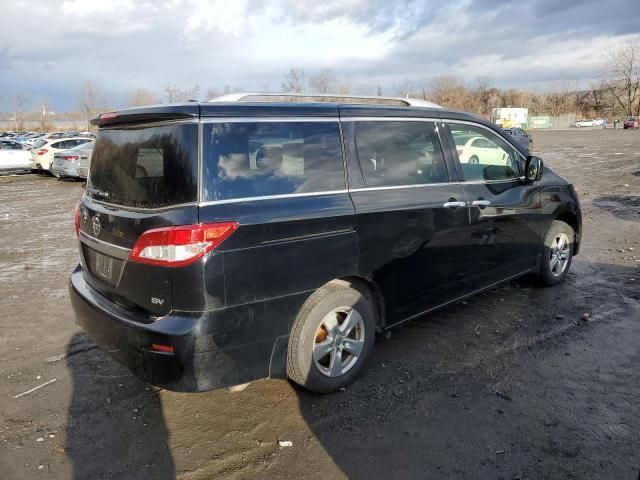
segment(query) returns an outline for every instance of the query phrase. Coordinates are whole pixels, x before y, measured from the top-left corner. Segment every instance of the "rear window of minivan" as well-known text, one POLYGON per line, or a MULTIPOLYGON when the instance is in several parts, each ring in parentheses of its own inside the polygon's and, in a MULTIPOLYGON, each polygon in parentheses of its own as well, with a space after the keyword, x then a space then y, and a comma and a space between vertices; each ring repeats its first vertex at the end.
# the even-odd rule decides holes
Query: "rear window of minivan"
POLYGON ((212 201, 238 199, 278 195, 334 191, 345 189, 345 180, 338 122, 229 122, 205 124, 203 130, 203 201, 212 201))
POLYGON ((197 201, 198 151, 198 128, 196 124, 171 124, 171 125, 135 127, 99 130, 94 146, 87 186, 87 195, 93 199, 124 206, 142 208, 157 208, 193 202, 197 201))

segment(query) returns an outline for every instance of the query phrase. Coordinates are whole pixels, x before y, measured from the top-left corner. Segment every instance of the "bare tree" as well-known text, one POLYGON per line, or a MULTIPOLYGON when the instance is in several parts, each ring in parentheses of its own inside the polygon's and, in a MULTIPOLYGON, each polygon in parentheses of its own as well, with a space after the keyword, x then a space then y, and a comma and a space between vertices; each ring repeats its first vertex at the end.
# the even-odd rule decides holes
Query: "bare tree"
POLYGON ((419 94, 419 98, 423 100, 427 100, 428 98, 428 94, 430 83, 425 79, 419 79, 416 85, 417 89, 417 92, 413 94, 419 94))
POLYGON ((162 101, 157 94, 147 89, 137 89, 130 92, 127 96, 127 106, 141 106, 158 104, 162 101))
POLYGON ((52 127, 50 118, 52 113, 51 108, 51 104, 48 98, 42 97, 37 100, 37 106, 40 110, 40 117, 39 121, 41 130, 46 131, 51 130, 52 127))
POLYGON ((393 88, 397 96, 402 97, 410 97, 414 91, 415 87, 414 83, 410 79, 406 79, 398 84, 394 84, 393 88))
MULTIPOLYGON (((577 86, 577 82, 562 80, 556 84, 554 88, 549 92, 542 94, 541 103, 545 112, 552 116, 556 116, 574 113, 579 109, 576 100, 577 86)), ((517 104, 520 100, 521 92, 516 90, 509 90, 505 92, 506 98, 511 104, 517 104)))
POLYGON ((16 93, 12 98, 15 127, 16 130, 24 130, 24 116, 25 112, 29 109, 31 103, 29 98, 27 94, 21 93, 16 93))
POLYGON ((181 95, 181 91, 177 85, 168 81, 163 88, 165 96, 165 101, 168 103, 176 103, 180 101, 179 98, 181 95))
POLYGON ((106 96, 100 88, 91 80, 85 80, 81 86, 79 107, 85 121, 86 129, 89 130, 91 117, 102 111, 106 110, 108 102, 106 96))
POLYGON ((217 88, 213 87, 214 88, 208 88, 205 93, 205 98, 206 100, 210 100, 220 95, 219 91, 217 88))
POLYGON ((300 68, 291 68, 284 76, 284 80, 281 85, 282 92, 303 93, 306 91, 306 80, 305 73, 304 69, 300 68))
POLYGON ((349 95, 352 93, 353 89, 353 84, 352 79, 348 78, 344 79, 338 82, 337 89, 336 89, 338 94, 343 95, 349 95))
POLYGON ((467 90, 461 80, 454 76, 448 76, 444 75, 432 78, 430 82, 430 98, 436 103, 449 108, 464 109, 468 102, 467 90))
POLYGON ((186 97, 183 101, 199 100, 201 87, 200 86, 196 81, 193 86, 189 89, 184 90, 185 96, 186 97))
POLYGON ((177 103, 186 102, 192 100, 198 100, 200 92, 200 85, 196 82, 192 87, 185 89, 180 88, 179 86, 171 82, 165 83, 164 89, 165 99, 167 103, 177 103))
POLYGON ((309 81, 311 88, 314 93, 321 93, 326 94, 334 91, 336 87, 336 79, 332 69, 324 68, 316 75, 311 76, 309 81))
POLYGON ((627 116, 640 115, 640 46, 636 43, 629 43, 609 52, 607 59, 605 82, 606 86, 616 103, 627 116))
POLYGON ((477 100, 479 109, 479 113, 487 115, 491 112, 496 100, 496 89, 491 86, 491 81, 489 77, 476 77, 477 91, 477 100))
POLYGON ((354 88, 354 92, 359 95, 371 96, 375 96, 376 94, 376 87, 372 85, 364 83, 363 83, 356 85, 354 88))

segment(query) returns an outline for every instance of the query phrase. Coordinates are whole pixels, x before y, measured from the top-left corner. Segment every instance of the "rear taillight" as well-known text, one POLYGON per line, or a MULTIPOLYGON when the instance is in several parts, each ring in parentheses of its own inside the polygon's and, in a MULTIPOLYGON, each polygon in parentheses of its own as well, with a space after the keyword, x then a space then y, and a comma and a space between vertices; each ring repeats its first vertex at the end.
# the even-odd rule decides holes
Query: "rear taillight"
POLYGON ((80 204, 76 205, 75 210, 74 217, 75 215, 75 227, 76 235, 79 236, 80 226, 80 220, 79 205, 80 204))
POLYGON ((64 160, 72 161, 79 160, 80 157, 78 156, 69 155, 65 156, 60 157, 64 160))
POLYGON ((49 151, 46 149, 37 149, 35 150, 34 150, 36 154, 40 156, 45 154, 49 151))
POLYGON ((207 253, 213 250, 235 231, 239 224, 235 222, 223 222, 219 223, 179 226, 155 229, 149 230, 141 235, 129 255, 129 260, 158 266, 179 267, 189 265, 202 257, 207 253))
POLYGON ((169 345, 159 344, 157 344, 153 343, 151 347, 153 348, 151 349, 158 352, 167 353, 174 353, 174 347, 169 345))

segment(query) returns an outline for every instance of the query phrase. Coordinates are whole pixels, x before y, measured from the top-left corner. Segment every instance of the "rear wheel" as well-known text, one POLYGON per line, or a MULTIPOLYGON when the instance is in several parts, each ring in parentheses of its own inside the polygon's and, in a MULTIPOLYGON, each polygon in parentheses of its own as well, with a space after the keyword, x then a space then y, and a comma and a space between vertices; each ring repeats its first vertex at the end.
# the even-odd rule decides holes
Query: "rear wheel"
POLYGON ((548 231, 544 241, 544 245, 543 256, 541 261, 540 274, 541 279, 545 285, 552 286, 562 282, 567 276, 572 260, 575 234, 573 228, 567 224, 561 221, 553 221, 548 231))
POLYGON ((479 162, 479 160, 477 156, 474 155, 469 158, 469 164, 478 164, 479 162))
POLYGON ((373 349, 376 323, 373 305, 369 297, 349 282, 336 280, 318 289, 305 303, 298 314, 290 335, 287 366, 289 379, 314 392, 325 393, 334 391, 349 384, 357 375, 365 364, 373 349))

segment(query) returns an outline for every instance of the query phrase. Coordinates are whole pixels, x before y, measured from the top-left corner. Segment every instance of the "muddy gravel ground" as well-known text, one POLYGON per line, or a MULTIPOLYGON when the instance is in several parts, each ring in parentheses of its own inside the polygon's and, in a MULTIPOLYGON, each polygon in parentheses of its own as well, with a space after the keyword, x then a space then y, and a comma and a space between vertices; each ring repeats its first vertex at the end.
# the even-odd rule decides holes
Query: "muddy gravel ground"
POLYGON ((533 132, 536 149, 550 167, 573 181, 583 204, 585 241, 565 284, 554 288, 542 288, 526 277, 393 330, 391 338, 379 338, 368 370, 344 392, 323 396, 309 394, 280 379, 256 382, 241 392, 216 391, 200 394, 178 394, 146 386, 100 350, 75 325, 67 294, 67 277, 78 259, 72 212, 83 185, 35 175, 0 176, 0 479, 164 479, 257 478, 356 479, 387 478, 489 479, 638 479, 640 460, 640 137, 639 131, 597 130, 533 132), (18 398, 12 397, 54 379, 53 383, 18 398), (291 447, 279 447, 279 441, 292 441, 291 447))

